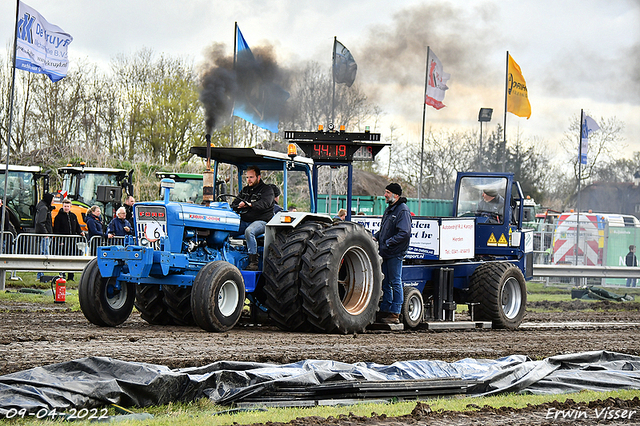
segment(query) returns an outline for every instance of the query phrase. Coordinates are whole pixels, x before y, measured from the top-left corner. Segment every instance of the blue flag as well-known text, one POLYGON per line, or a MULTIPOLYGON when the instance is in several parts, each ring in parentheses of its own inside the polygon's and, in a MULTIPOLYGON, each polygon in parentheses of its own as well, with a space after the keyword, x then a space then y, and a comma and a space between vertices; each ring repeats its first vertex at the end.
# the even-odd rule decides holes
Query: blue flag
POLYGON ((74 37, 66 33, 58 26, 51 24, 34 9, 19 1, 16 41, 16 68, 36 73, 46 74, 53 82, 57 82, 66 76, 69 63, 67 49, 74 37))
POLYGON ((600 129, 599 125, 590 116, 584 115, 582 124, 581 125, 581 146, 580 150, 581 156, 581 164, 587 164, 588 138, 590 133, 600 129))
POLYGON ((243 119, 257 126, 275 133, 278 133, 279 116, 289 95, 289 93, 273 82, 273 70, 277 67, 264 58, 255 58, 241 32, 237 26, 237 41, 235 69, 238 87, 235 99, 234 115, 243 119))

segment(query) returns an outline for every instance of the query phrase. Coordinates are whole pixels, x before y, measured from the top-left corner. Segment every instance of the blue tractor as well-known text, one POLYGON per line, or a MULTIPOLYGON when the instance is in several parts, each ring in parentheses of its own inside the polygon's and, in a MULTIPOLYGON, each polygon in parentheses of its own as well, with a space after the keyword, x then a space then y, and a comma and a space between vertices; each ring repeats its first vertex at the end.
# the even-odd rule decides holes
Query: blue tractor
MULTIPOLYGON (((349 133, 341 131, 285 132, 285 136, 305 152, 307 157, 250 148, 193 147, 191 153, 215 162, 204 175, 204 204, 170 202, 173 180, 163 178, 164 200, 135 203, 135 235, 127 238, 124 245, 99 248, 96 258, 85 267, 79 287, 79 298, 82 312, 89 321, 100 326, 117 326, 127 319, 135 306, 143 319, 152 324, 196 325, 208 331, 227 331, 239 321, 247 301, 252 312, 266 312, 271 320, 282 330, 351 333, 361 333, 374 322, 381 294, 381 260, 371 234, 379 223, 380 217, 347 216, 347 221, 334 222, 328 215, 315 213, 320 167, 348 167, 348 204, 351 199, 352 161, 372 159, 384 145, 377 133, 349 133), (259 249, 260 271, 248 271, 248 251, 243 239, 232 236, 239 229, 240 217, 231 208, 220 176, 235 176, 238 192, 242 186, 242 175, 249 165, 256 165, 282 182, 285 206, 290 175, 294 172, 298 183, 305 182, 309 192, 310 212, 280 212, 269 222, 259 249)), ((457 180, 454 217, 448 218, 414 217, 411 248, 405 259, 403 273, 405 296, 403 315, 405 325, 453 323, 456 303, 469 303, 476 318, 502 328, 516 328, 522 320, 526 303, 525 275, 530 277, 532 268, 528 239, 533 235, 522 230, 522 192, 511 174, 460 174, 457 180), (477 200, 484 190, 498 195, 504 201, 500 211, 480 211, 477 200)))
MULTIPOLYGON (((221 193, 221 186, 212 187, 214 201, 201 204, 170 202, 170 192, 174 183, 171 179, 163 179, 164 197, 162 201, 135 203, 135 236, 127 237, 123 246, 100 247, 96 258, 85 267, 79 287, 79 296, 82 312, 89 321, 100 326, 117 326, 127 319, 135 306, 143 319, 152 324, 197 325, 208 331, 226 331, 239 321, 246 300, 251 301, 251 308, 267 311, 277 324, 284 329, 310 329, 349 332, 364 329, 374 316, 380 292, 381 279, 379 259, 369 232, 353 223, 333 228, 330 216, 315 213, 284 212, 275 216, 269 223, 259 250, 262 271, 247 271, 248 253, 243 239, 231 237, 239 229, 240 217, 230 208, 229 199, 233 195, 221 193), (338 304, 341 310, 336 321, 322 313, 308 319, 303 307, 299 273, 303 255, 307 250, 307 241, 315 231, 332 227, 325 242, 319 242, 313 248, 315 258, 307 261, 313 263, 324 262, 324 268, 318 268, 309 279, 318 287, 321 279, 337 283, 339 276, 341 288, 338 300, 325 287, 306 292, 310 312, 318 310, 317 305, 338 304), (340 259, 334 260, 335 242, 344 245, 353 238, 363 239, 363 248, 346 247, 342 267, 337 268, 340 259)), ((311 182, 313 161, 309 158, 250 148, 215 148, 193 147, 192 153, 214 160, 212 176, 232 172, 237 178, 237 187, 241 189, 243 171, 250 165, 257 165, 263 171, 278 172, 283 185, 284 205, 289 175, 294 172, 303 175, 310 192, 311 210, 315 211, 315 199, 311 182)), ((205 195, 207 177, 205 173, 205 195)))

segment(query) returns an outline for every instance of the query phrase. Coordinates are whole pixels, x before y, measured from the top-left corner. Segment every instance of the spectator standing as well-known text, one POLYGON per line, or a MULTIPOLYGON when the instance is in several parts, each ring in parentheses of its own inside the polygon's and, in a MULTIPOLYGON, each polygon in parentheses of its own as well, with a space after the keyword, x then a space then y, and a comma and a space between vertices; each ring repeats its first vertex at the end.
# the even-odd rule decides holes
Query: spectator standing
POLYGON ((12 213, 10 209, 5 209, 2 198, 0 198, 0 215, 3 214, 5 215, 4 220, 4 224, 2 228, 2 231, 10 233, 11 237, 10 238, 8 234, 3 236, 3 247, 2 253, 7 253, 10 251, 6 248, 11 246, 16 236, 17 236, 17 232, 16 228, 12 222, 12 213))
MULTIPOLYGON (((630 245, 628 254, 626 256, 625 262, 627 267, 637 267, 638 265, 637 258, 635 254, 636 250, 636 245, 630 245)), ((626 287, 636 287, 636 278, 627 278, 626 283, 626 287)))
POLYGON ((85 222, 87 226, 88 232, 88 239, 90 240, 95 236, 99 236, 103 237, 105 236, 102 224, 101 213, 101 209, 98 205, 93 205, 89 210, 86 215, 85 222))
POLYGON ((116 216, 111 222, 108 226, 107 230, 107 234, 108 238, 112 238, 118 236, 132 235, 132 228, 130 222, 126 218, 126 211, 125 207, 119 207, 116 213, 116 216))
POLYGON ((279 205, 279 198, 281 194, 281 192, 278 186, 274 184, 270 184, 271 187, 273 191, 274 197, 274 204, 273 209, 274 215, 284 210, 282 206, 279 205))
POLYGON ((390 183, 385 190, 384 196, 388 204, 382 218, 379 231, 374 235, 374 239, 378 241, 379 247, 379 253, 382 258, 382 272, 384 276, 382 285, 383 295, 377 320, 386 324, 399 324, 399 316, 403 303, 402 264, 404 256, 408 250, 411 236, 411 217, 409 209, 406 204, 406 198, 402 197, 402 187, 396 183, 390 183))
POLYGON ((337 214, 337 215, 333 217, 333 221, 334 223, 338 222, 343 221, 346 219, 347 213, 346 209, 340 209, 337 214))
POLYGON ((133 224, 133 206, 135 202, 135 198, 131 195, 128 195, 125 199, 124 203, 124 207, 126 211, 126 220, 131 224, 133 224))
MULTIPOLYGON (((62 211, 59 211, 55 219, 53 226, 53 233, 60 235, 79 235, 84 237, 84 232, 79 225, 77 217, 71 210, 71 201, 67 198, 65 198, 62 203, 62 211)), ((68 241, 62 240, 59 245, 60 250, 60 254, 74 256, 78 254, 76 244, 76 240, 72 240, 68 241)), ((67 276, 69 281, 74 281, 74 274, 70 271, 67 276)))
MULTIPOLYGON (((12 214, 11 210, 7 209, 6 209, 3 229, 2 230, 6 232, 10 232, 13 236, 14 238, 17 234, 17 230, 12 221, 12 214)), ((2 198, 0 198, 0 214, 2 214, 2 210, 4 210, 4 206, 2 198)))
MULTIPOLYGON (((49 235, 53 233, 51 211, 55 208, 50 205, 54 197, 52 193, 45 193, 41 201, 40 200, 36 206, 35 227, 35 233, 45 235, 40 241, 40 254, 45 255, 50 255, 50 239, 49 235)), ((37 278, 39 279, 43 276, 43 272, 37 272, 37 278)))

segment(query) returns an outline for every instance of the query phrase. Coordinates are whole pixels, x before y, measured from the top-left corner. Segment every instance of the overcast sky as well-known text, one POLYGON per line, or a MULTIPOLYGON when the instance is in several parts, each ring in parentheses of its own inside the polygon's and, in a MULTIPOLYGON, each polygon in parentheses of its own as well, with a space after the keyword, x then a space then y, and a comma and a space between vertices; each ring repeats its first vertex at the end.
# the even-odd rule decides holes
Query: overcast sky
MULTIPOLYGON (((392 124, 398 127, 404 138, 419 143, 427 45, 431 47, 451 75, 442 110, 427 109, 427 125, 433 129, 478 130, 477 114, 480 107, 494 108, 491 129, 503 121, 504 105, 505 56, 507 50, 521 68, 527 84, 532 113, 530 120, 507 114, 508 140, 519 131, 524 139, 543 139, 551 148, 557 147, 572 118, 578 116, 582 107, 595 119, 616 117, 625 123, 625 157, 640 149, 640 0, 533 0, 529 1, 453 0, 431 1, 407 0, 331 0, 315 1, 293 0, 184 0, 179 2, 166 0, 27 0, 27 4, 75 38, 68 49, 71 61, 82 59, 105 66, 117 53, 132 54, 144 47, 151 48, 158 54, 183 55, 200 65, 205 59, 204 51, 213 43, 227 43, 230 51, 233 45, 233 28, 236 21, 250 47, 273 45, 280 64, 292 66, 311 60, 330 67, 333 36, 350 49, 358 64, 357 84, 387 115, 378 130, 387 138, 392 124)), ((15 19, 15 1, 0 1, 0 31, 7 45, 11 43, 15 19)))

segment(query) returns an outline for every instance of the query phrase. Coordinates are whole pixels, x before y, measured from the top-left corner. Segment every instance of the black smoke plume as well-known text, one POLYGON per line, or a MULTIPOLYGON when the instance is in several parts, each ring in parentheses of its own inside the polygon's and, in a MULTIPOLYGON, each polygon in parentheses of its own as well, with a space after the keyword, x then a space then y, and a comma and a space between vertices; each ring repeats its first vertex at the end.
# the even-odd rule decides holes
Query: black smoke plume
POLYGON ((234 68, 233 55, 225 55, 225 44, 214 44, 210 50, 207 68, 202 77, 202 85, 199 97, 205 108, 205 122, 208 134, 218 125, 230 116, 234 103, 243 105, 259 119, 263 119, 279 112, 282 105, 273 101, 274 96, 283 97, 282 91, 287 95, 282 102, 288 97, 288 93, 283 91, 278 84, 283 84, 285 77, 289 72, 278 65, 273 53, 273 48, 269 46, 252 48, 252 53, 245 51, 238 54, 234 68))

